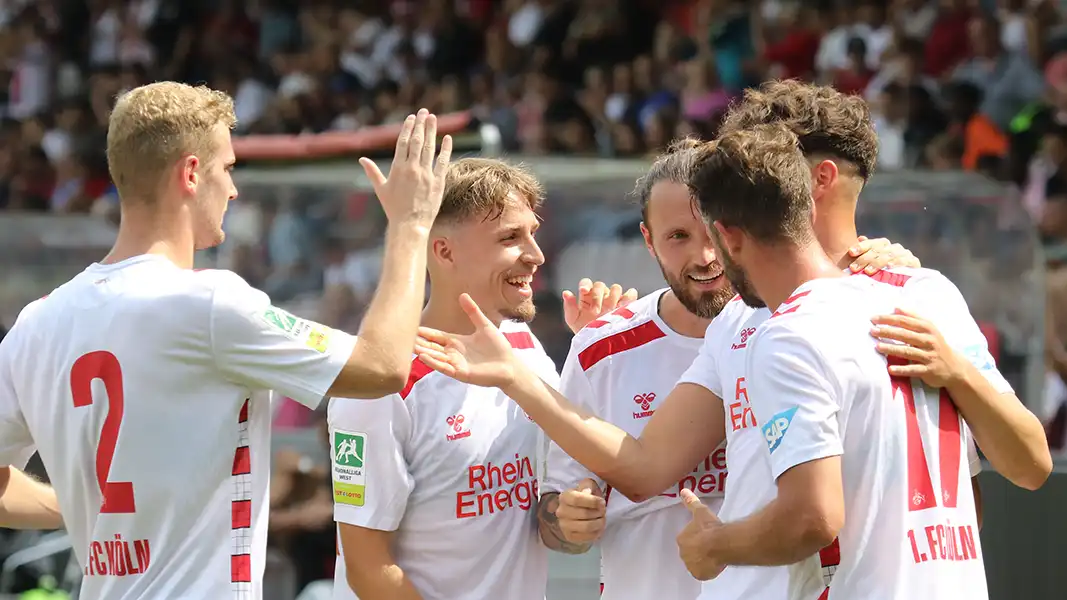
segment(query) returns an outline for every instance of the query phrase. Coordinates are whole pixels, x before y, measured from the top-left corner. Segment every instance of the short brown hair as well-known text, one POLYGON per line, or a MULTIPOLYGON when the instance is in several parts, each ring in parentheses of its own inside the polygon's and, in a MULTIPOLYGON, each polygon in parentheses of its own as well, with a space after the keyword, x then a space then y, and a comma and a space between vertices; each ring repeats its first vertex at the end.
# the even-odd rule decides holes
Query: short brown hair
POLYGON ((795 80, 768 81, 758 89, 746 90, 743 99, 730 108, 720 128, 720 135, 752 128, 761 124, 781 122, 788 126, 799 139, 800 146, 806 156, 825 154, 848 162, 855 166, 858 175, 866 182, 874 171, 878 153, 878 141, 867 103, 861 97, 843 94, 831 87, 803 83, 795 80))
POLYGON ((637 180, 632 195, 636 197, 641 209, 642 219, 647 224, 648 204, 652 189, 656 184, 664 181, 678 183, 684 185, 688 184, 694 163, 698 155, 697 151, 704 143, 690 136, 673 141, 668 148, 665 153, 656 158, 648 172, 637 180))
POLYGON ((706 223, 717 221, 728 227, 738 227, 763 242, 791 241, 804 242, 813 236, 812 223, 811 172, 799 145, 798 137, 785 124, 777 123, 731 132, 702 147, 689 184, 706 223))
POLYGON ((231 129, 236 125, 233 101, 227 94, 201 86, 195 87, 180 83, 167 81, 149 84, 133 89, 119 97, 110 115, 107 139, 107 155, 110 174, 121 198, 132 197, 146 198, 154 194, 163 172, 184 155, 195 154, 205 161, 210 160, 216 151, 211 142, 212 131, 220 123, 231 129))
POLYGON ((500 160, 483 158, 463 158, 452 163, 449 167, 441 208, 435 223, 447 223, 465 220, 472 217, 482 216, 486 221, 498 218, 511 202, 509 195, 513 194, 526 203, 534 210, 539 208, 544 199, 544 188, 526 168, 520 165, 511 165, 500 160))

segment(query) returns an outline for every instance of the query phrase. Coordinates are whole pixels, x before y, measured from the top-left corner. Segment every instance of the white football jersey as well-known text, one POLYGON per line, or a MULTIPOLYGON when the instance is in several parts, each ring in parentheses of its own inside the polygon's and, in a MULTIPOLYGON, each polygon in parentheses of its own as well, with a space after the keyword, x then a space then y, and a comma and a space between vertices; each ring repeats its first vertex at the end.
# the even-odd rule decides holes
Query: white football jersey
MULTIPOLYGON (((751 309, 736 296, 709 327, 698 357, 680 381, 702 385, 723 399, 727 430, 727 465, 731 472, 730 483, 719 516, 723 521, 737 521, 755 512, 777 497, 765 440, 749 403, 750 391, 746 381, 746 353, 756 329, 772 315, 768 308, 751 309)), ((970 317, 966 303, 956 287, 939 273, 925 269, 887 269, 874 274, 873 280, 903 288, 899 306, 910 308, 932 320, 952 346, 962 351, 998 390, 1010 394, 1011 388, 997 370, 987 349, 985 338, 970 317)), ((701 600, 733 599, 780 600, 788 595, 789 573, 786 567, 731 566, 715 579, 703 583, 701 600)), ((840 547, 836 543, 805 563, 808 585, 821 589, 840 564, 840 547), (822 580, 817 576, 821 566, 822 580)), ((977 475, 981 467, 972 439, 964 424, 971 475, 977 475)))
POLYGON ((230 271, 184 271, 160 256, 145 255, 108 265, 94 264, 63 286, 25 308, 0 348, 0 463, 23 467, 36 448, 56 490, 66 527, 84 574, 80 597, 114 600, 156 598, 200 600, 206 598, 261 599, 268 510, 270 410, 268 388, 315 408, 351 355, 356 339, 272 308, 267 296, 230 271))
MULTIPOLYGON (((955 301, 947 292, 956 288, 938 273, 927 270, 899 270, 876 277, 847 277, 815 280, 802 285, 748 340, 746 383, 753 411, 768 449, 772 476, 776 479, 792 467, 826 457, 841 456, 846 518, 838 538, 840 562, 827 589, 824 584, 818 557, 790 566, 789 597, 794 600, 821 598, 884 600, 945 597, 988 598, 971 479, 970 435, 948 394, 907 378, 891 378, 870 334, 871 318, 911 303, 904 292, 913 278, 917 289, 940 288, 939 302, 955 301)), ((949 340, 958 339, 964 318, 977 330, 965 308, 951 319, 934 319, 949 340)))
MULTIPOLYGON (((561 392, 571 401, 637 438, 698 351, 702 341, 673 332, 660 318, 657 308, 666 288, 646 296, 590 324, 576 335, 562 373, 561 392)), ((670 489, 659 496, 637 504, 614 492, 598 477, 565 453, 556 443, 550 443, 545 489, 560 492, 573 488, 584 478, 595 480, 607 492, 607 526, 601 542, 603 598, 611 600, 647 600, 658 597, 685 600, 696 599, 701 584, 688 573, 677 552, 676 536, 691 520, 690 513, 678 499, 681 488, 693 490, 712 510, 719 510, 727 477, 725 447, 720 447, 670 489)))
MULTIPOLYGON (((542 431, 513 401, 497 389, 468 385, 434 372, 416 359, 407 387, 400 393, 369 401, 330 400, 329 411, 335 514, 337 522, 372 529, 395 532, 394 558, 424 600, 482 600, 501 597, 510 600, 544 600, 547 582, 547 553, 538 536, 536 514, 544 445, 542 431)), ((554 364, 525 324, 505 321, 500 327, 520 357, 547 383, 557 387, 559 379, 554 364)), ((342 548, 336 560, 334 599, 349 600, 357 598, 347 582, 342 548)))

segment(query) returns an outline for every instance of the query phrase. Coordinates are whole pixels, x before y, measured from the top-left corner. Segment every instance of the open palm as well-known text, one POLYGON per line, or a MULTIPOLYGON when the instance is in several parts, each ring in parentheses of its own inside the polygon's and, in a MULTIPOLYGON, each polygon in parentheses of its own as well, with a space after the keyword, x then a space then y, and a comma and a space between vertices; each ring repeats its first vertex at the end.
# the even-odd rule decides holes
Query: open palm
POLYGON ((476 328, 470 335, 459 335, 424 327, 420 327, 415 344, 415 351, 423 363, 437 371, 463 382, 486 387, 503 387, 515 380, 517 360, 507 339, 492 322, 488 320, 474 301, 466 293, 460 296, 460 304, 476 328))

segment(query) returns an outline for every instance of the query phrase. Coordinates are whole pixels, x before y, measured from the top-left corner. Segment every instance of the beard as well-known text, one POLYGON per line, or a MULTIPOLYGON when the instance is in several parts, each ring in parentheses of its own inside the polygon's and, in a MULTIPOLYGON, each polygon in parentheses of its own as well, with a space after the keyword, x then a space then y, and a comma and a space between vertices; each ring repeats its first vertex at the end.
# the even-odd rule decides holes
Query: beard
POLYGON ((687 311, 701 318, 712 319, 718 315, 734 295, 734 291, 728 287, 706 292, 699 292, 691 290, 688 281, 688 274, 706 274, 711 269, 689 270, 677 276, 667 272, 663 265, 657 261, 659 265, 664 278, 667 282, 672 292, 687 311))
POLYGON ((723 252, 720 257, 724 270, 726 276, 744 303, 751 308, 762 308, 766 307, 765 302, 761 299, 748 277, 746 271, 729 256, 728 253, 723 252))
POLYGON ((536 308, 532 298, 522 302, 518 306, 509 307, 500 311, 501 318, 505 320, 526 324, 530 323, 536 317, 536 308))

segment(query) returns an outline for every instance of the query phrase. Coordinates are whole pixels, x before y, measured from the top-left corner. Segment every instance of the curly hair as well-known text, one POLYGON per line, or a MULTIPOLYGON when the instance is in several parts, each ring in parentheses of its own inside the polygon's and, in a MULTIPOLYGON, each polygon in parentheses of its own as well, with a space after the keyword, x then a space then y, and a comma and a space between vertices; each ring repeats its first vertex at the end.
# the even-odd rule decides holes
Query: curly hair
POLYGON ((866 182, 874 171, 878 153, 878 141, 867 103, 861 97, 844 94, 831 87, 808 84, 794 80, 769 81, 757 89, 746 90, 743 99, 731 107, 720 129, 720 135, 753 128, 758 125, 779 122, 789 127, 797 137, 805 155, 827 155, 852 164, 861 178, 866 182))

